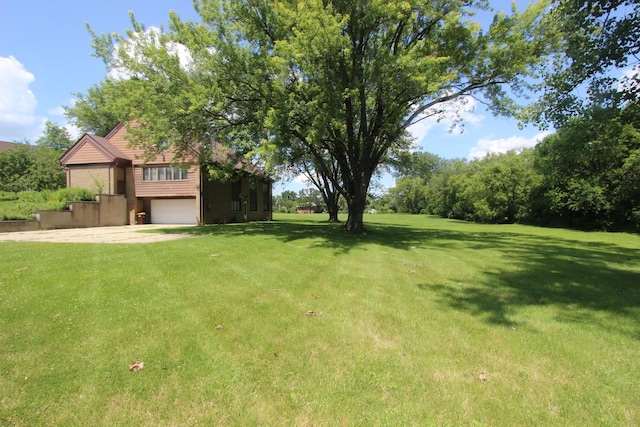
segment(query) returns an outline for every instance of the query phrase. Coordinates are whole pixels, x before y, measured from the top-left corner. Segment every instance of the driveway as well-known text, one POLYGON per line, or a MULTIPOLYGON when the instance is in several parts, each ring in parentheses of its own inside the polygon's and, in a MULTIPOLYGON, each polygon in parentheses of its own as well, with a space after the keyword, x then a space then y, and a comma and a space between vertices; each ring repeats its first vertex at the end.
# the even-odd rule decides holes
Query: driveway
POLYGON ((169 229, 193 227, 193 225, 144 224, 146 225, 138 225, 103 227, 46 230, 0 233, 0 242, 9 241, 32 242, 77 243, 118 243, 122 244, 137 243, 150 243, 181 239, 193 237, 187 234, 178 234, 142 233, 141 230, 169 229))

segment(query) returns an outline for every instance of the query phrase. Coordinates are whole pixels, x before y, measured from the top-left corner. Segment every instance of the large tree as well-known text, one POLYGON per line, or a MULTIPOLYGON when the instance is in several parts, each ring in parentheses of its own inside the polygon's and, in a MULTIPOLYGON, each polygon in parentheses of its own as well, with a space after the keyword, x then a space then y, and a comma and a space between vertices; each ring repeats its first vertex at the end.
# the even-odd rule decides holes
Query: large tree
MULTIPOLYGON (((346 200, 349 214, 344 228, 357 231, 363 230, 363 213, 372 176, 389 151, 407 149, 406 129, 416 122, 440 113, 448 101, 470 96, 481 97, 496 113, 513 113, 517 106, 507 96, 503 86, 508 86, 513 94, 524 90, 553 45, 553 38, 546 31, 543 16, 547 0, 530 4, 524 12, 497 13, 488 27, 472 20, 475 12, 486 13, 488 8, 485 0, 305 0, 270 1, 266 0, 205 0, 194 3, 203 22, 183 22, 173 13, 168 30, 148 31, 132 18, 133 30, 124 35, 94 36, 95 53, 103 58, 112 70, 128 80, 121 100, 113 104, 121 114, 142 122, 132 142, 153 146, 168 141, 177 150, 187 150, 193 143, 214 140, 264 159, 274 150, 297 145, 346 200), (337 165, 339 174, 326 173, 333 164, 337 165)), ((116 84, 113 79, 103 82, 108 85, 116 84)))

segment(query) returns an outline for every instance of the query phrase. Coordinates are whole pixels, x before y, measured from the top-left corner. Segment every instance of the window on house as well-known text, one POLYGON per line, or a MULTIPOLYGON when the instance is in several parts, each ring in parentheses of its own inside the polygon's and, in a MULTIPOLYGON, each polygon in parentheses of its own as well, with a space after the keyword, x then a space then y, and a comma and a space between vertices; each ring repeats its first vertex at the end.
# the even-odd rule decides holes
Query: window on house
POLYGON ((142 171, 142 175, 143 181, 165 181, 188 180, 188 170, 184 168, 166 166, 164 167, 143 167, 142 171))
POLYGON ((241 209, 241 180, 239 179, 231 183, 231 210, 238 213, 241 209))
POLYGON ((253 188, 250 188, 249 197, 249 207, 251 212, 255 212, 258 210, 257 191, 257 190, 254 185, 253 188))
POLYGON ((271 201, 270 186, 267 182, 263 183, 263 210, 266 212, 270 211, 271 205, 271 201))

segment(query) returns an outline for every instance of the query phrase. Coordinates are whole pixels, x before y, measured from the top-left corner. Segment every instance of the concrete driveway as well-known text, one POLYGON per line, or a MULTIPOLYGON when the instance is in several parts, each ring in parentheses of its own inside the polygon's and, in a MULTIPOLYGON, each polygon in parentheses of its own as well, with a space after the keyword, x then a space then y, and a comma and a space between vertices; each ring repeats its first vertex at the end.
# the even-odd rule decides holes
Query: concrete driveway
POLYGON ((142 230, 165 229, 169 229, 194 227, 190 225, 144 224, 146 225, 139 225, 85 228, 49 230, 43 230, 16 232, 0 233, 0 242, 9 241, 32 242, 77 243, 118 243, 122 244, 139 243, 151 243, 188 238, 193 236, 186 234, 175 234, 141 233, 142 230))

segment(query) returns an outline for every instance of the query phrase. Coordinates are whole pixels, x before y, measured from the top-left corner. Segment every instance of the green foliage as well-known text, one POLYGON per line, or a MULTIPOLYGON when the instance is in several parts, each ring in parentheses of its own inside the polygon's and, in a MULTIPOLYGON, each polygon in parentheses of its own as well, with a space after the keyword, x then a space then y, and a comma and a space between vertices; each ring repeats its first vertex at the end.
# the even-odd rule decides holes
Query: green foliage
POLYGON ((404 177, 419 177, 427 181, 437 172, 444 163, 444 159, 432 153, 417 151, 409 152, 405 151, 399 153, 390 163, 393 169, 394 174, 397 178, 404 177))
POLYGON ((168 29, 149 31, 132 17, 132 30, 125 35, 93 35, 95 54, 124 79, 108 79, 86 96, 76 114, 87 116, 86 105, 101 105, 122 121, 136 119, 144 125, 132 130, 132 144, 145 147, 151 153, 167 141, 177 153, 186 153, 195 143, 206 145, 215 140, 269 164, 309 162, 317 175, 331 184, 316 187, 330 191, 329 210, 341 193, 350 211, 345 228, 361 232, 366 198, 374 172, 390 153, 408 148, 406 128, 427 116, 438 116, 445 102, 469 96, 484 97, 497 113, 513 113, 518 109, 500 86, 509 85, 517 94, 526 88, 554 44, 542 18, 548 1, 538 1, 522 12, 498 13, 487 29, 472 20, 474 13, 488 9, 485 1, 426 2, 420 1, 338 1, 244 2, 221 0, 194 2, 202 22, 184 22, 172 13, 168 29))
POLYGON ((638 66, 638 55, 640 51, 640 0, 596 0, 587 2, 575 0, 556 0, 550 16, 549 23, 555 26, 563 41, 563 49, 553 63, 553 67, 547 75, 543 95, 528 117, 544 126, 551 124, 557 127, 567 122, 570 117, 577 117, 595 107, 608 107, 620 105, 620 102, 637 100, 640 92, 640 78, 638 66), (633 65, 629 75, 620 79, 614 77, 622 70, 633 65))
POLYGON ((30 146, 23 144, 16 149, 0 151, 0 190, 17 193, 19 191, 24 190, 27 186, 24 172, 28 170, 31 163, 29 150, 30 146))
POLYGON ((559 129, 557 133, 546 138, 537 148, 537 166, 545 176, 534 207, 542 221, 586 228, 615 228, 638 227, 640 223, 636 222, 633 212, 640 204, 640 192, 637 178, 640 174, 638 159, 640 152, 640 108, 636 102, 622 110, 612 109, 595 109, 586 117, 573 119, 559 129))
POLYGON ((56 189, 64 186, 66 181, 65 173, 58 160, 61 152, 42 146, 35 147, 27 144, 21 144, 17 149, 0 151, 0 190, 16 193, 27 189, 37 191, 48 189, 56 189))
POLYGON ((398 200, 399 211, 414 213, 431 213, 446 217, 491 223, 509 223, 526 221, 528 216, 527 205, 530 193, 540 179, 534 170, 531 149, 520 152, 511 151, 505 154, 495 154, 469 162, 459 161, 441 162, 439 169, 430 179, 422 181, 415 178, 401 178, 396 181, 396 188, 389 190, 398 200))
POLYGON ((36 140, 36 144, 41 147, 45 147, 59 152, 63 152, 69 149, 74 143, 74 142, 68 132, 65 128, 57 125, 51 121, 47 120, 45 124, 45 129, 40 137, 36 140))
POLYGON ((61 210, 66 208, 69 202, 76 201, 95 201, 95 193, 89 190, 81 188, 63 188, 54 191, 50 190, 36 191, 26 191, 18 192, 11 206, 5 206, 0 212, 0 219, 6 220, 25 219, 33 219, 35 211, 42 210, 61 210))
POLYGON ((73 106, 65 107, 65 114, 68 119, 84 132, 104 136, 124 118, 118 114, 116 98, 114 99, 113 92, 119 90, 119 85, 115 82, 107 80, 100 85, 96 85, 88 89, 86 94, 75 94, 76 101, 74 102, 73 106))
POLYGON ((640 229, 638 214, 640 207, 640 108, 637 103, 630 103, 623 110, 594 108, 588 116, 573 119, 532 149, 502 154, 495 154, 468 162, 462 161, 442 161, 436 172, 427 181, 418 176, 401 177, 396 180, 396 186, 388 191, 394 198, 400 212, 419 213, 425 212, 451 218, 491 223, 515 222, 574 227, 590 229, 640 229))
POLYGON ((410 214, 426 213, 426 208, 427 202, 425 192, 425 180, 421 177, 403 177, 397 179, 395 187, 389 189, 389 194, 395 201, 399 213, 412 213, 410 214))

